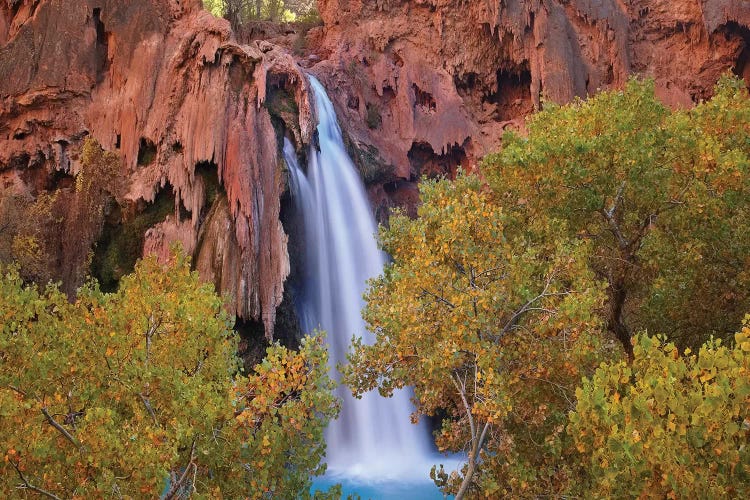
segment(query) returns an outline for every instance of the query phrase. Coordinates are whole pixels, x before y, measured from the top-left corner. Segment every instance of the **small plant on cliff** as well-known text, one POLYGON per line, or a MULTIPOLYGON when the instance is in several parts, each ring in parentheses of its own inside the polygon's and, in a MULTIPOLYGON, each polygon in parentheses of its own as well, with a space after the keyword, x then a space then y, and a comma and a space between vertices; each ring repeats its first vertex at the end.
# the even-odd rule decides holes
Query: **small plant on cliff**
POLYGON ((14 261, 20 266, 19 271, 24 280, 44 284, 50 281, 62 281, 64 289, 70 296, 74 295, 75 288, 82 283, 89 268, 92 246, 101 233, 107 208, 114 204, 120 195, 122 178, 120 170, 121 163, 117 154, 104 151, 94 139, 86 138, 81 149, 79 169, 74 178, 59 171, 52 180, 53 188, 46 192, 40 192, 34 200, 30 195, 21 196, 13 193, 8 189, 0 191, 0 234, 5 243, 0 245, 0 262, 8 263, 14 261))
POLYGON ((103 229, 106 209, 120 199, 122 179, 121 162, 119 155, 113 152, 105 151, 95 139, 89 137, 84 142, 81 152, 80 168, 75 177, 75 194, 71 201, 64 219, 64 228, 61 235, 61 254, 64 265, 61 277, 67 293, 72 296, 75 289, 83 280, 91 267, 92 247, 99 238, 103 229))
POLYGON ((5 203, 6 213, 0 213, 0 217, 7 221, 8 232, 6 241, 11 242, 9 252, 4 255, 0 255, 0 262, 16 262, 19 266, 19 271, 25 280, 45 283, 57 276, 52 261, 55 251, 54 247, 58 240, 57 234, 62 226, 62 222, 58 200, 58 192, 50 193, 41 193, 32 201, 24 197, 0 193, 0 196, 8 196, 5 203))
POLYGON ((578 401, 575 412, 571 414, 569 430, 575 439, 578 450, 583 454, 587 469, 579 484, 582 491, 596 491, 599 496, 621 498, 648 497, 671 498, 747 498, 750 494, 750 327, 746 324, 729 348, 717 340, 708 341, 695 356, 688 351, 681 357, 674 344, 643 335, 635 338, 634 361, 629 365, 624 362, 602 365, 591 379, 585 379, 576 394, 578 401))
POLYGON ((203 7, 216 16, 221 16, 229 20, 234 29, 238 29, 245 23, 249 21, 293 22, 314 23, 318 22, 320 18, 317 9, 317 1, 311 0, 203 0, 203 7))
POLYGON ((3 269, 0 278, 0 449, 0 496, 15 497, 20 490, 53 498, 142 497, 184 498, 189 496, 261 498, 276 494, 307 495, 311 474, 320 473, 323 451, 322 428, 337 411, 327 374, 325 351, 319 337, 306 340, 298 353, 274 345, 250 377, 239 376, 235 338, 218 296, 190 270, 187 258, 174 254, 172 266, 164 267, 151 258, 140 262, 114 294, 102 294, 94 284, 83 286, 73 304, 55 287, 24 286, 15 269, 3 269))

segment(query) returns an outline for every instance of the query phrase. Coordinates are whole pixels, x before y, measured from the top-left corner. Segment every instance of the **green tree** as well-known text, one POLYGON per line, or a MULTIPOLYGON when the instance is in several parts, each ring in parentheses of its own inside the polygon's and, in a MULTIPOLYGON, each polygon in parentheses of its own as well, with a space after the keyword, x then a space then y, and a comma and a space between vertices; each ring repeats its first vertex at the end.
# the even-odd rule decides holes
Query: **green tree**
POLYGON ((276 22, 280 21, 313 20, 317 18, 317 2, 312 0, 203 0, 204 8, 217 16, 221 16, 229 20, 235 30, 247 21, 264 20, 276 22))
MULTIPOLYGON (((238 387, 237 396, 243 411, 238 416, 232 431, 241 444, 238 462, 247 464, 237 488, 221 490, 226 497, 249 496, 253 498, 297 498, 307 496, 311 486, 310 476, 324 473, 325 443, 323 437, 324 425, 338 414, 338 402, 332 392, 333 384, 328 376, 327 355, 323 336, 317 335, 303 340, 299 353, 277 345, 269 348, 266 358, 256 367, 253 374, 238 387), (226 495, 234 490, 237 495, 226 495)), ((336 499, 336 490, 330 493, 336 499)))
MULTIPOLYGON (((422 203, 417 220, 400 215, 391 218, 390 229, 380 232, 384 247, 395 260, 369 289, 364 316, 377 339, 371 346, 355 339, 344 377, 356 395, 376 387, 386 396, 395 388, 414 386, 418 414, 434 415, 441 411, 447 414, 436 440, 441 450, 466 452, 466 463, 461 471, 448 475, 447 471, 435 470, 432 476, 445 492, 456 494, 459 499, 472 492, 491 496, 558 491, 570 475, 558 458, 563 445, 566 413, 574 407, 573 392, 582 374, 593 368, 602 327, 592 312, 599 308, 604 294, 585 265, 586 243, 557 238, 546 224, 528 224, 498 206, 477 177, 461 175, 454 181, 432 181, 421 184, 422 203)), ((549 226, 563 228, 564 223, 549 226)))
MULTIPOLYGON (((441 450, 466 450, 468 460, 458 475, 437 469, 432 475, 443 490, 457 495, 524 496, 566 493, 589 470, 570 449, 573 437, 565 432, 568 411, 577 405, 573 389, 594 365, 617 355, 614 343, 601 333, 609 329, 632 360, 636 355, 630 333, 646 329, 665 332, 680 345, 699 345, 713 334, 727 339, 741 322, 743 311, 750 309, 748 196, 750 141, 750 99, 743 83, 728 77, 718 83, 714 98, 687 111, 672 112, 655 100, 652 82, 630 81, 624 90, 608 92, 562 107, 549 104, 528 122, 528 137, 508 133, 502 150, 481 163, 486 186, 476 177, 460 175, 456 181, 426 182, 422 187, 422 203, 416 221, 396 215, 381 239, 394 261, 368 292, 365 316, 377 339, 372 346, 355 340, 344 378, 356 394, 377 387, 386 396, 396 387, 414 385, 418 414, 447 414, 436 440, 441 450)), ((667 392, 669 378, 651 380, 667 392)))
POLYGON ((711 340, 701 347, 698 355, 691 355, 689 349, 681 357, 675 345, 657 337, 636 336, 633 365, 622 362, 602 365, 591 379, 585 379, 576 394, 578 400, 576 411, 571 414, 569 430, 575 439, 578 450, 583 454, 587 469, 580 484, 582 490, 609 497, 702 498, 747 498, 750 494, 750 328, 747 324, 735 336, 733 347, 723 346, 720 340, 711 340))
POLYGON ((307 341, 299 353, 274 346, 266 359, 250 377, 239 376, 235 337, 219 297, 192 272, 187 259, 175 253, 172 266, 162 267, 152 257, 139 263, 131 275, 124 277, 116 294, 103 294, 92 283, 82 287, 73 303, 53 285, 41 290, 34 286, 24 286, 15 269, 4 269, 0 278, 0 315, 3 324, 0 339, 0 441, 4 458, 0 465, 0 491, 5 498, 17 494, 18 489, 54 498, 125 497, 249 496, 257 498, 281 486, 300 494, 307 493, 311 475, 321 472, 322 429, 337 410, 326 372, 325 352, 319 340, 307 341), (267 384, 268 372, 286 374, 267 384), (268 457, 265 463, 255 461, 256 454, 268 457), (282 440, 266 442, 271 436, 285 436, 282 440), (259 402, 273 402, 272 409, 259 402))
POLYGON ((728 339, 738 326, 745 311, 750 310, 750 240, 749 209, 750 101, 744 82, 725 76, 716 87, 714 98, 688 111, 671 112, 654 97, 653 82, 630 81, 623 91, 603 92, 592 98, 561 107, 550 104, 528 121, 528 137, 510 133, 504 137, 503 150, 484 159, 481 169, 505 208, 528 220, 563 220, 571 237, 591 241, 590 268, 608 284, 607 325, 632 358, 631 332, 644 329, 666 333, 681 345, 700 345, 710 333, 728 339))

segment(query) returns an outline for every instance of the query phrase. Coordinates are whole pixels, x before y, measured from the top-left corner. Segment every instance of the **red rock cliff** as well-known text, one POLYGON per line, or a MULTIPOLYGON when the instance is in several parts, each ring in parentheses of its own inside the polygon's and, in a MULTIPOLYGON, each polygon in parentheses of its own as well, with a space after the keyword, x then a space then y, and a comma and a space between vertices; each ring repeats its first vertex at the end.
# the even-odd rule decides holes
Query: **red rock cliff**
POLYGON ((750 40, 750 2, 737 0, 319 0, 319 6, 325 25, 318 41, 318 53, 325 60, 312 68, 335 92, 337 108, 354 142, 364 149, 374 145, 384 162, 393 165, 396 176, 407 180, 428 172, 455 168, 456 163, 468 164, 498 145, 503 129, 539 106, 541 97, 560 103, 595 92, 598 88, 618 87, 633 73, 655 78, 660 96, 671 105, 688 105, 708 94, 721 73, 734 68, 739 74, 750 73, 747 47, 750 40))
POLYGON ((294 95, 299 107, 299 122, 294 127, 299 145, 310 142, 311 118, 307 98, 307 82, 290 56, 264 42, 242 45, 236 43, 228 23, 200 10, 200 1, 4 0, 0 9, 0 181, 34 194, 33 172, 78 171, 78 150, 84 136, 91 135, 107 150, 118 152, 122 160, 121 175, 126 181, 124 201, 153 201, 159 191, 169 185, 176 196, 175 213, 146 234, 145 251, 166 255, 169 243, 179 241, 194 255, 199 272, 232 298, 231 306, 241 318, 263 320, 267 337, 272 337, 276 310, 282 299, 283 283, 289 271, 287 239, 279 219, 280 199, 284 186, 276 136, 268 110, 262 106, 268 87, 283 87, 294 95), (198 164, 214 164, 227 197, 207 214, 204 179, 195 173, 198 164))

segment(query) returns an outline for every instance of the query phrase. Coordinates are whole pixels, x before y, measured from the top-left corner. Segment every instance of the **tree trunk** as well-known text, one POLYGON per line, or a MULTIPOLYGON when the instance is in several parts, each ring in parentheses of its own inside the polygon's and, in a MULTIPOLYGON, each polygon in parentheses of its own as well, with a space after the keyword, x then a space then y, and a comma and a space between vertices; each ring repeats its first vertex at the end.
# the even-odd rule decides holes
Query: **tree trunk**
POLYGON ((631 334, 624 322, 622 316, 627 293, 623 278, 618 278, 615 283, 610 283, 611 294, 610 299, 610 315, 608 319, 608 329, 613 332, 622 345, 631 364, 634 358, 634 354, 631 334))
POLYGON ((468 468, 458 492, 455 497, 455 500, 462 500, 467 492, 471 482, 474 472, 475 466, 474 449, 472 449, 471 455, 469 459, 468 468))

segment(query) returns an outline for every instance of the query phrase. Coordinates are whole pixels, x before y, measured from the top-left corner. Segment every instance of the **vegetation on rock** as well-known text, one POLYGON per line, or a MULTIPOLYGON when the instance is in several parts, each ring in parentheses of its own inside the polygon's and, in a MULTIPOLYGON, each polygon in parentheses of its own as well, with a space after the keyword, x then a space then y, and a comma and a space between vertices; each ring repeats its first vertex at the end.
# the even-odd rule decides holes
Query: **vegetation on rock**
POLYGON ((19 272, 25 280, 40 283, 61 280, 65 291, 70 296, 84 280, 91 262, 91 248, 101 233, 107 210, 121 194, 120 160, 117 154, 104 151, 94 139, 88 138, 82 144, 79 170, 74 176, 61 172, 56 173, 57 184, 48 191, 42 191, 33 198, 32 193, 13 193, 12 188, 0 190, 0 235, 5 243, 0 244, 0 262, 16 262, 19 266, 19 272))
POLYGON ((231 22, 234 28, 241 26, 244 22, 261 20, 278 22, 283 21, 313 22, 319 20, 316 0, 203 0, 203 7, 215 15, 224 17, 231 22))

